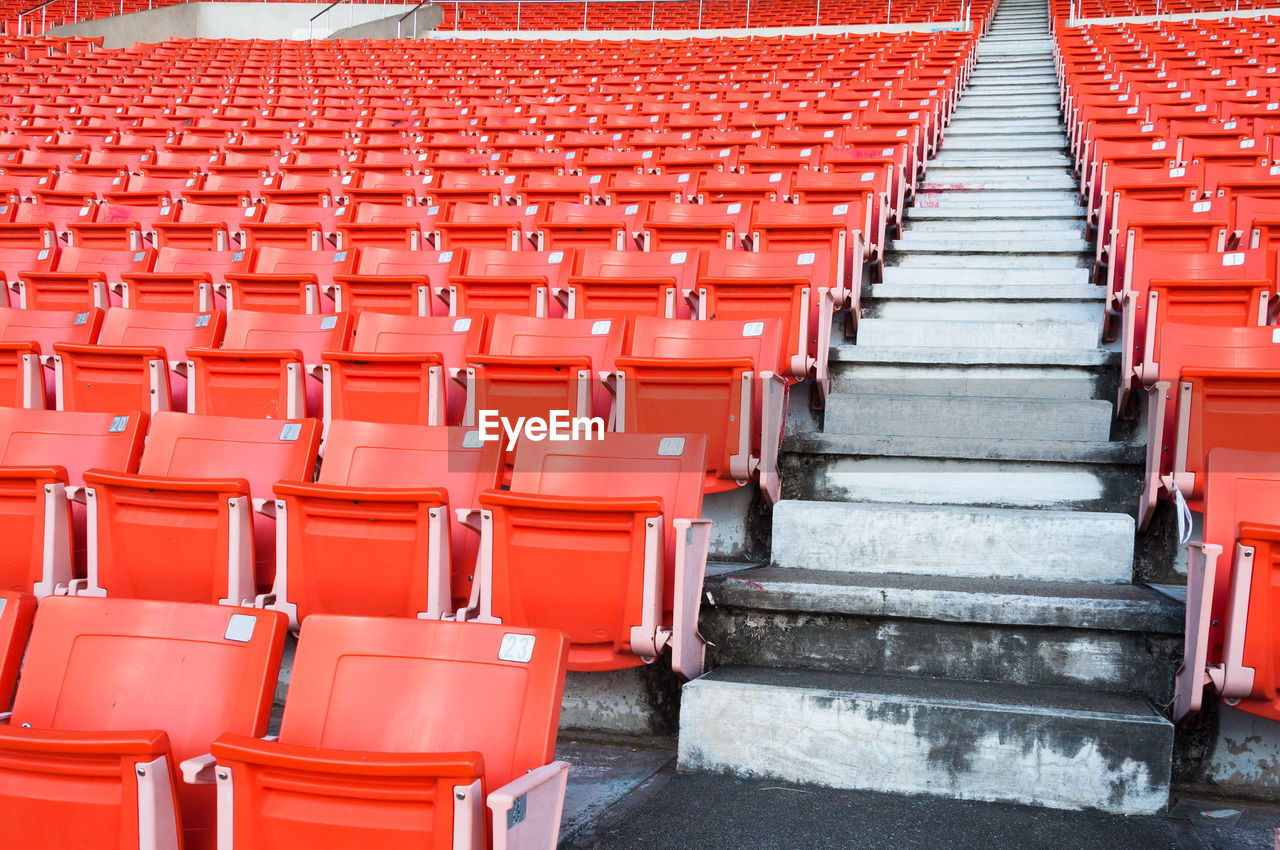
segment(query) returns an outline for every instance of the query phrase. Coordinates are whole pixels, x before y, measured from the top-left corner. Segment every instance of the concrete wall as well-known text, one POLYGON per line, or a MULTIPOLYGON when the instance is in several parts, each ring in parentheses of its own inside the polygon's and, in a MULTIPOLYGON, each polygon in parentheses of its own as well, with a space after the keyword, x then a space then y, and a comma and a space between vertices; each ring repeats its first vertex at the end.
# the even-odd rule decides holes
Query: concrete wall
POLYGON ((327 38, 337 30, 407 13, 415 4, 343 4, 332 9, 311 24, 308 19, 326 7, 328 3, 294 3, 194 2, 56 27, 48 31, 48 36, 102 36, 106 48, 128 47, 136 42, 154 43, 170 38, 292 39, 327 38))
POLYGON ((377 39, 400 38, 426 38, 441 21, 443 17, 443 9, 438 5, 426 5, 407 15, 400 13, 366 23, 339 29, 327 37, 331 39, 377 39))

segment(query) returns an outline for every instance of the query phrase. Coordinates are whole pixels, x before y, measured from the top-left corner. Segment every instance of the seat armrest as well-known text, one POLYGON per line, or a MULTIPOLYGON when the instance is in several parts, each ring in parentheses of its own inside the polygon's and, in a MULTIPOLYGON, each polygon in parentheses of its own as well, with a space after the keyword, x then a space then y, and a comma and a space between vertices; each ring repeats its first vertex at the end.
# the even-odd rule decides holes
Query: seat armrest
POLYGON ((492 814, 492 845, 495 850, 534 850, 556 846, 559 831, 569 767, 568 762, 554 761, 515 779, 488 795, 487 804, 492 814))
POLYGON ((234 762, 328 774, 346 774, 358 776, 432 776, 466 778, 480 776, 483 772, 483 756, 478 752, 438 753, 377 753, 306 747, 238 735, 224 734, 214 741, 211 752, 219 764, 234 762))
POLYGON ((206 753, 180 762, 180 769, 183 781, 191 785, 215 785, 214 769, 217 763, 212 754, 206 753))

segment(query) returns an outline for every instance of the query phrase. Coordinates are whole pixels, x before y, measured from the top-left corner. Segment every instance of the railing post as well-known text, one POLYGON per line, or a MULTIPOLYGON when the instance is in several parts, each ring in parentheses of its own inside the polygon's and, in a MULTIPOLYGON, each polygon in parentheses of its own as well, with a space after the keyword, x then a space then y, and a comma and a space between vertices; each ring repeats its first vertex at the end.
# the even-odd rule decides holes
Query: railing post
POLYGON ((651 0, 651 12, 650 31, 653 31, 655 28, 656 14, 656 0, 651 0))
POLYGON ((583 7, 584 5, 583 14, 583 25, 582 27, 583 31, 586 31, 588 26, 588 4, 587 0, 584 0, 583 7))
POLYGON ((698 11, 698 22, 697 27, 700 31, 702 28, 703 6, 703 0, 699 0, 698 11))
POLYGON ((73 22, 78 22, 78 0, 74 0, 73 5, 73 22))
POLYGON ((747 0, 746 7, 746 17, 745 21, 744 28, 750 28, 750 17, 751 5, 750 0, 747 0))
POLYGON ((516 30, 519 31, 521 30, 522 9, 522 3, 518 0, 517 1, 517 15, 516 30))
POLYGON ((815 20, 814 27, 820 26, 821 0, 817 0, 816 7, 815 16, 815 20))

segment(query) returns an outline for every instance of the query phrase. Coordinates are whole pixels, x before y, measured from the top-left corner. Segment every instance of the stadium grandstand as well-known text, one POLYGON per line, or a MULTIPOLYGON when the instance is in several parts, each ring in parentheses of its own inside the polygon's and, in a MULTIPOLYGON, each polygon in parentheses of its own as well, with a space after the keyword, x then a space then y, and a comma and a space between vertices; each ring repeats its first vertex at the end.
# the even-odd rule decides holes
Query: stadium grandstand
POLYGON ((690 847, 1280 847, 1280 10, 1260 0, 514 0, 401 3, 123 0, 3 0, 0 22, 0 850, 343 850, 690 847))

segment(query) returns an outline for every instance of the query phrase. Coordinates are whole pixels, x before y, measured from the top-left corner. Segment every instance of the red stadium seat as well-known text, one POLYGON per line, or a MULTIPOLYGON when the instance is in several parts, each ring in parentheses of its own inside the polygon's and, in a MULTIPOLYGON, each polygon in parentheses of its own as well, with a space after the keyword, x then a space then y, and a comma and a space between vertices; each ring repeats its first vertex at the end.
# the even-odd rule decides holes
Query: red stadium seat
POLYGON ((786 329, 778 319, 751 321, 692 321, 637 317, 626 356, 618 358, 618 386, 615 416, 618 430, 634 433, 671 433, 677 425, 685 432, 702 432, 709 438, 704 486, 706 493, 721 492, 743 486, 758 477, 761 490, 770 501, 778 500, 780 492, 777 458, 786 404, 786 380, 775 371, 783 356, 786 329))
POLYGON ((0 307, 0 399, 8 406, 39 408, 56 407, 56 378, 53 366, 54 346, 58 343, 88 344, 96 340, 102 324, 104 312, 98 308, 82 311, 41 310, 0 307))
POLYGON ((523 440, 517 447, 510 491, 489 490, 480 495, 482 537, 472 615, 481 622, 559 629, 569 636, 569 669, 584 671, 616 670, 648 664, 669 647, 673 670, 691 678, 701 674, 704 650, 696 623, 711 525, 700 518, 707 440, 700 435, 640 434, 607 434, 598 439, 561 442, 523 440))
POLYGON ((321 431, 319 420, 249 419, 161 412, 154 415, 136 474, 91 470, 86 472, 90 544, 87 580, 73 583, 76 594, 251 605, 257 593, 269 592, 274 580, 275 528, 269 491, 277 481, 310 481, 314 471, 321 431))
POLYGON ((83 473, 91 467, 120 472, 135 472, 146 432, 146 417, 139 413, 120 415, 0 408, 0 528, 4 533, 0 554, 0 588, 30 592, 42 598, 56 592, 65 593, 74 578, 85 576, 87 540, 83 473))
POLYGON ((463 255, 461 251, 425 251, 381 244, 372 244, 355 249, 355 258, 349 273, 335 275, 333 297, 335 310, 357 312, 364 310, 426 316, 446 313, 446 306, 439 294, 448 290, 450 277, 461 272, 463 255))
POLYGON ((568 278, 562 299, 566 316, 572 318, 616 318, 625 320, 629 331, 632 320, 639 315, 664 318, 689 317, 692 313, 686 297, 694 288, 697 271, 697 251, 617 251, 588 247, 579 254, 577 270, 568 278))
POLYGON ((600 418, 602 431, 611 413, 611 397, 605 383, 615 370, 615 362, 623 347, 623 325, 610 319, 551 319, 504 314, 495 316, 484 353, 467 357, 468 395, 464 424, 486 428, 486 415, 500 416, 511 421, 539 417, 549 421, 555 410, 570 417, 600 418))
POLYGON ((1280 561, 1280 529, 1275 520, 1280 503, 1280 452, 1215 448, 1207 455, 1203 541, 1190 547, 1184 662, 1177 675, 1173 713, 1175 721, 1202 708, 1204 687, 1211 686, 1238 708, 1273 720, 1278 718, 1277 696, 1275 594, 1271 580, 1280 561))
POLYGON ((9 726, 0 727, 0 810, 5 812, 5 838, 16 846, 102 848, 161 846, 211 850, 215 843, 215 790, 177 782, 182 761, 205 754, 218 734, 265 735, 285 636, 285 618, 277 612, 123 599, 50 598, 42 602, 36 615, 9 726), (198 709, 192 705, 192 694, 199 693, 198 709))
POLYGON ((150 272, 156 253, 150 249, 128 251, 65 247, 58 252, 52 271, 24 271, 17 285, 20 306, 33 309, 60 310, 86 310, 92 307, 109 307, 111 290, 121 288, 122 275, 150 272))
POLYGON ((343 419, 406 424, 460 424, 464 418, 466 357, 479 352, 485 329, 483 318, 455 317, 419 317, 366 312, 357 316, 355 334, 350 352, 324 351, 324 422, 343 419))
POLYGON ((186 350, 193 347, 218 347, 225 330, 225 316, 220 312, 184 313, 113 308, 106 312, 97 340, 91 344, 54 343, 58 410, 109 412, 138 409, 154 412, 158 410, 187 410, 186 350))
POLYGON ((249 310, 315 314, 332 312, 330 292, 334 289, 335 275, 347 273, 351 262, 351 253, 345 250, 327 251, 267 246, 255 250, 250 261, 252 272, 226 272, 228 310, 249 310))
POLYGON ((352 334, 352 314, 303 315, 237 310, 229 313, 221 348, 192 348, 187 351, 188 408, 193 414, 290 419, 321 415, 323 406, 322 353, 347 350, 352 334))
POLYGON ((456 512, 479 510, 479 493, 500 484, 501 450, 499 443, 482 443, 473 430, 337 420, 331 424, 317 483, 281 482, 275 486, 278 539, 274 608, 286 612, 295 626, 314 614, 334 614, 439 618, 466 604, 470 597, 478 543, 477 533, 463 523, 456 512))
POLYGON ((651 205, 649 217, 645 224, 644 243, 646 250, 686 250, 702 248, 739 248, 750 229, 752 204, 736 202, 721 204, 689 204, 658 201, 651 205))
POLYGON ((564 681, 567 640, 556 631, 404 619, 313 616, 307 621, 300 637, 278 741, 260 740, 241 733, 221 736, 211 751, 217 762, 221 820, 233 831, 224 839, 240 850, 269 850, 306 843, 315 850, 341 850, 359 846, 410 847, 551 847, 557 840, 568 765, 552 761, 564 681), (334 819, 335 801, 341 801, 343 817, 334 819))
POLYGON ((450 314, 489 318, 502 313, 538 316, 554 316, 558 310, 557 296, 563 290, 574 261, 574 249, 550 251, 507 251, 473 247, 466 252, 462 273, 451 277, 446 299, 450 314))

